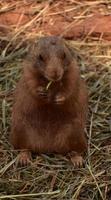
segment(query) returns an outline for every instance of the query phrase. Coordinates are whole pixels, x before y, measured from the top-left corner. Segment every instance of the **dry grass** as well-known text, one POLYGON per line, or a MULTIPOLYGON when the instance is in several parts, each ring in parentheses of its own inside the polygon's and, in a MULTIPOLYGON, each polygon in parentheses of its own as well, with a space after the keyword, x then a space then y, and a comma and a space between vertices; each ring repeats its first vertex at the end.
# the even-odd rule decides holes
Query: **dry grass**
MULTIPOLYGON (((86 159, 86 164, 84 168, 80 169, 74 169, 70 162, 66 158, 59 155, 43 155, 34 157, 32 165, 27 167, 17 167, 15 166, 17 152, 13 151, 10 145, 8 138, 10 130, 10 117, 13 97, 12 96, 16 83, 20 76, 22 59, 27 49, 24 41, 23 33, 26 35, 25 40, 30 37, 27 27, 32 25, 33 22, 43 16, 41 12, 45 12, 43 9, 47 9, 46 4, 45 7, 39 11, 38 15, 29 21, 26 25, 19 28, 17 26, 14 33, 12 30, 14 28, 10 26, 11 36, 9 33, 4 37, 0 35, 0 50, 1 54, 0 59, 0 199, 14 199, 28 200, 41 199, 45 200, 49 199, 72 200, 108 200, 111 196, 111 121, 110 117, 111 109, 111 44, 105 41, 101 38, 94 38, 90 37, 90 34, 82 40, 70 41, 69 45, 75 48, 81 56, 78 58, 78 62, 81 68, 81 73, 84 77, 87 83, 89 92, 89 114, 87 126, 88 146, 88 153, 86 159)), ((2 12, 5 12, 10 9, 13 9, 17 4, 1 1, 2 12)), ((85 1, 87 6, 98 5, 100 1, 85 1)), ((75 2, 81 9, 81 3, 75 2)), ((34 32, 31 36, 39 35, 34 32)), ((20 5, 22 1, 15 1, 20 5)), ((107 3, 111 4, 108 0, 107 3)))

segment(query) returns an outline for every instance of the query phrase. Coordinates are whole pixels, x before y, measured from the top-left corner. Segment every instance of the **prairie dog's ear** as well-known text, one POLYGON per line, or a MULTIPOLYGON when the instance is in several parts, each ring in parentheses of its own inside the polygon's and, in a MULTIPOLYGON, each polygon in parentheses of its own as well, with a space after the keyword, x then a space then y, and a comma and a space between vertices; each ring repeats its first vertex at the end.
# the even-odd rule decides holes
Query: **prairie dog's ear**
POLYGON ((74 59, 75 59, 79 67, 81 72, 84 72, 85 70, 85 65, 84 62, 85 64, 85 59, 84 58, 81 54, 80 51, 75 48, 74 47, 73 45, 68 43, 69 42, 65 42, 65 43, 71 54, 73 58, 74 59))
POLYGON ((65 44, 66 46, 69 50, 74 59, 76 59, 76 61, 81 58, 83 57, 81 56, 79 51, 75 48, 73 47, 75 46, 73 46, 67 42, 65 40, 65 44))
POLYGON ((34 38, 32 39, 28 39, 26 42, 26 46, 27 50, 26 51, 26 55, 25 59, 27 59, 27 61, 33 61, 33 59, 36 55, 37 46, 39 38, 34 38))

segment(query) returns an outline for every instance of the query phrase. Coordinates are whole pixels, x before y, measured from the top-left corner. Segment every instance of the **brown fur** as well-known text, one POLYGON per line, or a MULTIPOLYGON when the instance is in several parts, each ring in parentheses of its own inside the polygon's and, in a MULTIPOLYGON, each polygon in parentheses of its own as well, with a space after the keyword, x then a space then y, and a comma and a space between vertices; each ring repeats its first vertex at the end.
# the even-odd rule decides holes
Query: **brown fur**
POLYGON ((15 149, 27 149, 32 152, 41 153, 61 153, 65 154, 70 152, 75 151, 79 153, 83 153, 87 148, 87 144, 86 139, 84 133, 85 124, 87 113, 87 93, 84 81, 81 79, 79 70, 77 65, 70 51, 65 44, 63 40, 57 37, 50 37, 41 38, 38 43, 33 43, 29 49, 29 53, 24 63, 24 71, 22 76, 17 86, 15 94, 15 100, 13 108, 12 117, 12 122, 11 141, 15 149), (46 91, 47 83, 51 80, 53 81, 48 90, 46 91))

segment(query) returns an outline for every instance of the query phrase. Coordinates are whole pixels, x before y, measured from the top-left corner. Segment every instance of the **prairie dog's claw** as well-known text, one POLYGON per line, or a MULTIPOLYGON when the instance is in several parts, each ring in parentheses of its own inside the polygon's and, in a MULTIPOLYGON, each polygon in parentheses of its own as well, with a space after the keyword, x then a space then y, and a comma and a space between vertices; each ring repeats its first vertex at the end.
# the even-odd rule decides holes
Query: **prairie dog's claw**
POLYGON ((73 156, 70 158, 73 165, 73 166, 79 168, 77 167, 82 167, 84 163, 84 161, 82 157, 83 156, 78 155, 74 155, 76 156, 73 156))
POLYGON ((38 88, 37 91, 38 95, 42 97, 46 97, 45 98, 47 97, 47 92, 42 86, 38 88))
POLYGON ((62 95, 60 94, 56 96, 54 101, 55 101, 56 104, 63 104, 65 100, 65 97, 62 95))
POLYGON ((26 166, 30 164, 31 162, 31 153, 27 151, 22 151, 24 152, 20 152, 17 158, 17 165, 24 166, 26 166))

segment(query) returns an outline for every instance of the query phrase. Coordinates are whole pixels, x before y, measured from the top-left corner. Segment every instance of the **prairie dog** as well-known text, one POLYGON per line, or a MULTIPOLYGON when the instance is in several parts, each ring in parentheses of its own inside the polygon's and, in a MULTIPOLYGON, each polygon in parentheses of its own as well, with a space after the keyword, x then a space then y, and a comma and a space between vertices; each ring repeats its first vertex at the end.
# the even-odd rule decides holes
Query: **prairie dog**
POLYGON ((14 148, 22 151, 19 155, 19 162, 22 164, 26 164, 30 160, 31 152, 42 153, 53 153, 66 154, 70 155, 70 157, 74 165, 82 165, 82 156, 83 152, 87 150, 87 141, 85 137, 84 131, 87 113, 87 92, 86 87, 84 82, 81 78, 78 66, 74 57, 67 46, 64 40, 58 37, 51 36, 40 38, 38 42, 34 41, 31 45, 27 56, 24 62, 23 72, 22 76, 17 85, 15 93, 15 101, 13 106, 12 117, 11 144, 13 144, 14 148))

